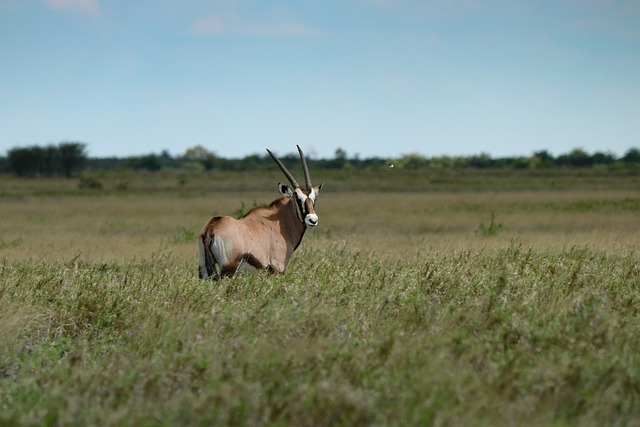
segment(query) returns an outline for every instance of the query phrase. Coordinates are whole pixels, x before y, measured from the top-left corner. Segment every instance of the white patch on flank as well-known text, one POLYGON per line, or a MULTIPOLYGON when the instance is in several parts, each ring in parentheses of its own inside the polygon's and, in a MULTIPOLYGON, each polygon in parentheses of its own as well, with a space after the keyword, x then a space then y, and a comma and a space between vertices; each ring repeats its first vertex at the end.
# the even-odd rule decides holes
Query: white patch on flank
POLYGON ((225 240, 215 236, 212 245, 211 249, 214 257, 220 266, 222 266, 226 264, 230 254, 232 253, 233 247, 233 242, 230 240, 225 240))

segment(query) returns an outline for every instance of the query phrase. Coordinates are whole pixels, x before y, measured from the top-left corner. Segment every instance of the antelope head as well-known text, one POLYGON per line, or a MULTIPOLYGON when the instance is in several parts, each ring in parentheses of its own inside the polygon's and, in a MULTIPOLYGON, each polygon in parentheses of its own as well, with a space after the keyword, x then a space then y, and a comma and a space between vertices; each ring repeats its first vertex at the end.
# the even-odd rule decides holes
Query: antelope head
POLYGON ((274 153, 267 149, 267 151, 282 171, 291 184, 292 188, 285 184, 281 183, 278 184, 279 192, 290 199, 294 204, 298 218, 303 224, 313 227, 318 224, 318 216, 315 211, 315 202, 323 184, 314 187, 312 184, 307 164, 303 153, 299 146, 297 146, 303 169, 305 181, 305 189, 301 188, 291 173, 286 168, 274 153))

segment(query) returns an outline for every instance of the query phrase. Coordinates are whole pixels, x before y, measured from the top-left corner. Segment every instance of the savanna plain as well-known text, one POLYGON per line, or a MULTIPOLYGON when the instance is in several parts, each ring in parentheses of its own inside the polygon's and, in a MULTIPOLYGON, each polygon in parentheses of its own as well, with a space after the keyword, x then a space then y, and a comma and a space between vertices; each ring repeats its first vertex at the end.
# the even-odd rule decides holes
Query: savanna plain
POLYGON ((326 182, 316 206, 320 226, 308 230, 284 276, 261 272, 215 282, 198 280, 196 237, 210 215, 240 215, 277 197, 278 171, 248 173, 104 172, 73 179, 19 179, 0 175, 0 425, 76 425, 80 426, 201 425, 344 426, 373 425, 640 426, 640 170, 634 169, 468 170, 396 170, 311 171, 314 183, 326 182))

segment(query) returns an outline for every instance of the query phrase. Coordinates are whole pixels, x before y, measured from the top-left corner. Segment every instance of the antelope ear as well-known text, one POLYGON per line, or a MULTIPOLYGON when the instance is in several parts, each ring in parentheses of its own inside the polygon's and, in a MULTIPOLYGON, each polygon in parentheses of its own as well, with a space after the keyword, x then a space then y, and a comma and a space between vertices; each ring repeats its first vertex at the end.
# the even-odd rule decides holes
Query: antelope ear
POLYGON ((278 189, 281 194, 288 197, 292 197, 293 195, 293 193, 286 184, 280 183, 278 185, 278 189))
POLYGON ((321 189, 324 183, 321 183, 321 184, 315 187, 312 188, 316 198, 318 196, 321 189))

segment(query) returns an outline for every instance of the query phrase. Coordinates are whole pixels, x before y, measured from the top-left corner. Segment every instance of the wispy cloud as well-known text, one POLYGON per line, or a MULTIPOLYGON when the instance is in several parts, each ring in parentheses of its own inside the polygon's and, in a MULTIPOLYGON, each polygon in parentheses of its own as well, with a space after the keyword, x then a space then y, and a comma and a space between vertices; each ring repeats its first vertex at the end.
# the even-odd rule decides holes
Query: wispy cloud
POLYGON ((196 20, 193 25, 196 32, 200 34, 209 35, 221 35, 225 33, 225 27, 222 23, 219 18, 213 16, 204 19, 196 20))
POLYGON ((398 9, 416 12, 454 11, 457 13, 468 12, 472 12, 483 6, 486 2, 481 2, 477 0, 360 0, 365 4, 384 9, 398 9))
POLYGON ((224 20, 216 16, 214 16, 194 21, 193 28, 198 34, 214 36, 231 35, 262 37, 301 37, 321 35, 322 31, 301 23, 288 21, 259 23, 238 21, 238 19, 224 20))
POLYGON ((57 10, 71 10, 76 11, 87 14, 93 16, 100 16, 100 8, 97 0, 45 0, 46 4, 50 7, 57 10))
POLYGON ((636 39, 640 38, 640 4, 635 0, 624 0, 622 1, 596 1, 588 5, 578 4, 574 5, 574 10, 579 12, 579 17, 574 20, 580 28, 600 32, 607 33, 623 39, 636 39))
POLYGON ((322 35, 323 31, 304 23, 295 8, 276 3, 265 3, 258 7, 253 1, 237 0, 227 0, 221 1, 213 0, 208 12, 203 14, 192 23, 192 28, 197 34, 211 36, 241 36, 269 38, 286 37, 304 37, 322 35))
POLYGON ((215 36, 230 35, 261 37, 301 37, 321 35, 322 31, 300 23, 287 21, 259 23, 249 22, 240 22, 236 19, 224 21, 220 18, 215 16, 194 21, 193 27, 198 34, 215 36))

